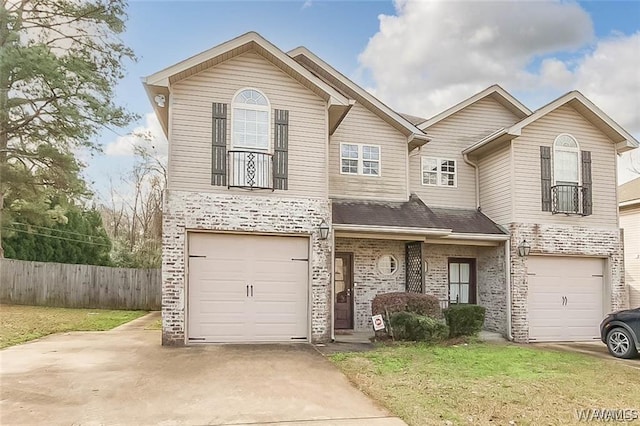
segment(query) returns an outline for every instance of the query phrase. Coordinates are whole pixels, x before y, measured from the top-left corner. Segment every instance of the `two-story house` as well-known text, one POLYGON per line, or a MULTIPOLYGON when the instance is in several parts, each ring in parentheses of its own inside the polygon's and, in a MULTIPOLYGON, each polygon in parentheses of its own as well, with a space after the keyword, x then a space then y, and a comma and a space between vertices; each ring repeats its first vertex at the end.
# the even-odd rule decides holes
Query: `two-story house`
POLYGON ((496 85, 428 120, 397 113, 303 47, 283 52, 256 33, 247 33, 145 78, 143 83, 169 141, 168 187, 163 211, 163 344, 174 345, 213 342, 329 341, 338 329, 370 330, 371 301, 376 294, 392 291, 427 292, 444 303, 477 303, 487 308, 485 327, 523 342, 534 340, 576 340, 596 338, 602 314, 628 304, 623 278, 623 261, 616 200, 616 155, 637 146, 638 142, 582 95, 574 91, 533 112, 496 85))

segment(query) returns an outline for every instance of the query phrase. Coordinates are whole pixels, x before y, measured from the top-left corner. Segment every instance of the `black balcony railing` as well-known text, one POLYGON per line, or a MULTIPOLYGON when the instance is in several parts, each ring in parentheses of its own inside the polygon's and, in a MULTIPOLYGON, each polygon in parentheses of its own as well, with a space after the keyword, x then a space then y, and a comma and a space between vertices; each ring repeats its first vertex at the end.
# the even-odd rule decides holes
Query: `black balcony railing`
POLYGON ((567 184, 562 184, 560 185, 551 186, 552 204, 552 213, 557 214, 557 213, 583 215, 583 207, 584 189, 582 186, 567 184))
POLYGON ((273 181, 272 166, 273 168, 272 154, 262 152, 235 150, 230 150, 228 153, 228 187, 233 187, 247 189, 273 189, 273 181))

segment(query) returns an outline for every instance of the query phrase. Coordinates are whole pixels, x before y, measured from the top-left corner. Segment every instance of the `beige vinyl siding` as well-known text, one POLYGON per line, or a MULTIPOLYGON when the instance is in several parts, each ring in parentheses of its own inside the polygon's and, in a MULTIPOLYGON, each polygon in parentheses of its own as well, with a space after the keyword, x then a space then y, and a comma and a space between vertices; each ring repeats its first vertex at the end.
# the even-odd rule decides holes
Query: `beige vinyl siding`
POLYGON ((475 189, 475 171, 473 167, 465 163, 461 152, 476 141, 500 128, 510 126, 518 121, 517 117, 491 97, 486 97, 426 129, 426 133, 431 139, 419 152, 415 151, 410 154, 410 189, 412 193, 416 193, 429 206, 443 207, 476 208, 475 189), (422 186, 421 157, 431 157, 456 160, 457 172, 457 187, 422 186))
POLYGON ((514 221, 526 223, 538 223, 588 226, 604 228, 617 228, 616 171, 616 156, 614 146, 608 138, 570 106, 563 106, 537 120, 522 130, 522 135, 513 141, 514 174, 514 221), (540 161, 540 145, 552 147, 556 137, 563 133, 571 134, 578 142, 580 150, 591 151, 593 214, 585 217, 571 216, 542 211, 541 204, 540 161))
MULTIPOLYGON (((181 81, 172 86, 172 116, 170 140, 170 151, 169 188, 176 190, 214 192, 230 192, 225 186, 211 186, 212 102, 228 103, 227 130, 228 148, 231 143, 231 104, 234 94, 240 89, 248 87, 258 89, 268 97, 271 108, 271 153, 273 153, 273 109, 289 109, 289 172, 288 191, 275 191, 275 195, 318 197, 327 197, 326 160, 327 127, 326 116, 326 102, 259 55, 250 52, 224 62, 181 81)), ((266 191, 256 191, 257 194, 266 194, 266 191)), ((230 190, 245 194, 243 190, 230 190)))
POLYGON ((479 168, 480 196, 480 204, 482 212, 498 224, 505 225, 511 222, 512 205, 511 186, 511 163, 510 156, 511 150, 510 146, 506 146, 501 149, 485 156, 478 162, 479 168))
POLYGON ((331 197, 352 198, 363 198, 387 200, 407 200, 406 158, 408 149, 407 138, 380 118, 357 102, 351 109, 334 134, 330 137, 329 158, 329 193, 331 197), (348 143, 380 146, 380 176, 368 176, 341 174, 340 143, 348 143))
POLYGON ((640 307, 640 206, 620 208, 620 226, 624 231, 624 249, 625 271, 625 281, 629 289, 630 307, 640 307))

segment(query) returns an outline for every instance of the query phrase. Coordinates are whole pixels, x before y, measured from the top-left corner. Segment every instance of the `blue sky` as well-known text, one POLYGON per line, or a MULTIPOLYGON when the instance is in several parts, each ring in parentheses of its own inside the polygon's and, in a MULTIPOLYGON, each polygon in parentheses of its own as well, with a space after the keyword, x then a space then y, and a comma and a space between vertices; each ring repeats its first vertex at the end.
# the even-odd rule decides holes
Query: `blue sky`
MULTIPOLYGON (((572 88, 578 88, 637 136, 640 128, 630 115, 640 115, 638 103, 625 106, 631 113, 612 111, 620 101, 640 99, 640 54, 635 39, 640 39, 640 1, 600 1, 551 3, 543 2, 511 4, 507 2, 407 4, 384 1, 265 1, 257 2, 235 1, 132 1, 129 6, 129 19, 123 39, 137 53, 138 63, 126 64, 127 75, 117 88, 117 101, 144 118, 128 129, 119 129, 118 134, 105 130, 98 139, 109 154, 97 154, 87 160, 86 176, 100 195, 106 192, 109 175, 118 185, 118 177, 132 167, 133 158, 113 148, 120 135, 120 145, 125 142, 122 137, 135 128, 151 127, 146 115, 152 111, 140 78, 248 31, 256 31, 285 51, 302 44, 396 109, 422 116, 430 116, 493 83, 500 83, 533 110, 572 88), (460 74, 459 58, 468 56, 469 48, 466 39, 491 27, 488 16, 496 16, 500 19, 493 23, 500 33, 483 52, 481 45, 473 52, 488 63, 498 55, 510 53, 511 61, 503 61, 493 74, 485 67, 459 76, 466 82, 451 81, 445 74, 460 74), (626 74, 614 75, 598 59, 609 51, 622 56, 626 74), (531 25, 532 35, 514 56, 509 31, 520 31, 523 25, 531 25), (454 35, 443 22, 452 17, 476 33, 454 35), (594 74, 607 74, 620 80, 620 86, 598 90, 600 84, 594 74), (437 63, 441 77, 428 72, 437 63), (445 43, 454 46, 451 53, 441 48, 445 43), (388 15, 382 28, 379 15, 388 15), (412 74, 403 71, 410 68, 419 70, 412 74), (628 97, 621 99, 616 90, 628 97), (411 86, 420 88, 416 94, 411 86)), ((463 62, 462 67, 473 68, 474 62, 463 62)))

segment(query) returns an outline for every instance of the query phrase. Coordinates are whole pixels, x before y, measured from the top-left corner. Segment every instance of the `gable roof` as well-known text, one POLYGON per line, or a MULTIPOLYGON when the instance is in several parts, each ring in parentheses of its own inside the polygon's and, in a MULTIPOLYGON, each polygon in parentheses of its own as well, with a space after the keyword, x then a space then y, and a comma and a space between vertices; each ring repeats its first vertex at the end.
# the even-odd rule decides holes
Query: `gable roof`
POLYGON ((143 85, 166 134, 168 130, 168 119, 167 108, 158 106, 154 100, 157 95, 163 95, 168 100, 169 93, 168 89, 170 85, 180 81, 213 66, 249 51, 254 51, 282 70, 301 84, 328 102, 329 106, 333 106, 342 111, 347 111, 353 103, 352 101, 329 84, 319 78, 274 45, 255 32, 249 32, 209 49, 148 76, 143 78, 143 85))
POLYGON ((306 48, 301 46, 289 51, 288 55, 311 71, 316 75, 333 85, 337 89, 343 93, 354 98, 360 103, 405 135, 409 137, 410 147, 414 147, 421 146, 429 140, 428 136, 403 115, 398 113, 389 107, 328 64, 306 48))
POLYGON ((435 124, 473 104, 487 97, 491 97, 515 115, 521 119, 530 115, 531 111, 519 101, 500 86, 496 84, 491 86, 444 111, 428 119, 417 125, 417 127, 423 130, 435 124))
POLYGON ((618 189, 618 201, 621 207, 631 205, 640 204, 640 177, 619 186, 618 189))
POLYGON ((486 149, 498 143, 520 136, 523 128, 553 111, 565 105, 569 105, 601 131, 614 142, 618 152, 624 152, 638 147, 638 141, 581 93, 577 91, 571 91, 537 110, 527 117, 510 127, 501 129, 486 137, 467 148, 463 150, 463 154, 468 154, 486 149))

